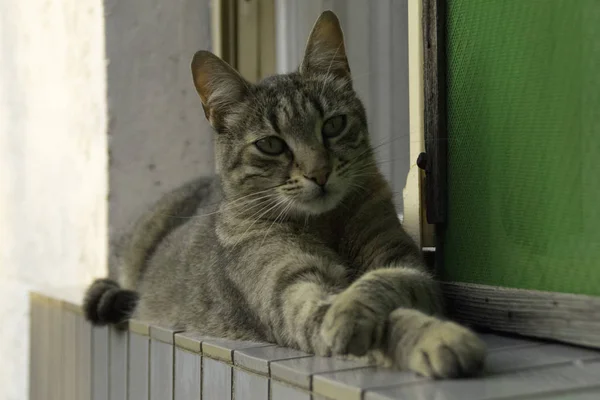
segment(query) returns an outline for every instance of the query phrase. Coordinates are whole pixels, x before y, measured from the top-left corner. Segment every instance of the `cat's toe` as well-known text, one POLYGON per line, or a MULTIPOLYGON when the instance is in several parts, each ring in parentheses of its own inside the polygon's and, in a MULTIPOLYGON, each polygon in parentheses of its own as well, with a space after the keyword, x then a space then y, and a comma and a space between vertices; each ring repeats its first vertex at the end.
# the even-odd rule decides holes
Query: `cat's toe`
POLYGON ((473 332, 457 324, 450 322, 443 322, 430 325, 420 338, 411 353, 408 366, 412 370, 424 376, 434 378, 451 378, 466 377, 478 374, 482 371, 485 357, 485 345, 473 332))

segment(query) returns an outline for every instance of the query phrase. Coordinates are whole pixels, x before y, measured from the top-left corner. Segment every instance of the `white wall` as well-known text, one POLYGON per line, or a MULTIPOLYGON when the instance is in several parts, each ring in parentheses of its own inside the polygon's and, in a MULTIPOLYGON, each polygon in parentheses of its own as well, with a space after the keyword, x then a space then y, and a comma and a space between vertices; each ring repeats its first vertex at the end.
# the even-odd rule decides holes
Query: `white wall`
POLYGON ((87 283, 93 276, 105 274, 107 189, 106 112, 103 8, 101 0, 0 0, 0 353, 3 360, 0 364, 0 400, 22 400, 27 398, 28 346, 28 290, 48 286, 61 286, 87 283))

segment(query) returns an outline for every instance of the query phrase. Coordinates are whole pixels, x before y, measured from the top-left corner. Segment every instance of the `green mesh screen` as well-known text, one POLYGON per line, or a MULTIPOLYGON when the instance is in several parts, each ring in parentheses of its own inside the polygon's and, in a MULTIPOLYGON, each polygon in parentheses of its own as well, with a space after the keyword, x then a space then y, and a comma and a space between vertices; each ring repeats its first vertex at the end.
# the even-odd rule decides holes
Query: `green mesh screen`
POLYGON ((448 219, 443 277, 447 280, 569 293, 600 295, 600 129, 600 0, 448 0, 447 20, 448 114, 449 151, 448 156, 448 219))

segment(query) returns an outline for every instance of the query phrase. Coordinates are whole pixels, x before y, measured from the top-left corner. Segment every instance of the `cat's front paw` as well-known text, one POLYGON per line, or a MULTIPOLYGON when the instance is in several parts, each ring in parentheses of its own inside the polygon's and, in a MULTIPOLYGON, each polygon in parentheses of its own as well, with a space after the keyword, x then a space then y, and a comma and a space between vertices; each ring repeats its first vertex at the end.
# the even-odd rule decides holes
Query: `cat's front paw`
POLYGON ((321 329, 321 337, 324 342, 329 348, 333 354, 350 354, 358 356, 362 356, 375 347, 380 343, 384 328, 384 323, 385 319, 378 315, 376 310, 361 302, 360 299, 354 298, 351 293, 341 293, 336 299, 324 317, 321 329))
POLYGON ((485 355, 485 345, 472 331, 455 323, 437 320, 426 327, 408 356, 408 368, 426 377, 439 378, 452 378, 472 376, 482 371, 485 355))

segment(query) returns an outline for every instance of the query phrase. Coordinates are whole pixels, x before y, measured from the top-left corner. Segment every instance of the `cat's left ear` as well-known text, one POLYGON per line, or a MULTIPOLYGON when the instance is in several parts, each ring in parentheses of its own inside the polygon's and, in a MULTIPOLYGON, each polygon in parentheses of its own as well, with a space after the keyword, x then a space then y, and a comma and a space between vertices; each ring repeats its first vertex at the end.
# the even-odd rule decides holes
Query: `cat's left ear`
POLYGON ((337 16, 331 11, 324 11, 316 22, 309 37, 306 47, 304 58, 300 66, 300 74, 331 74, 346 78, 350 78, 350 70, 345 49, 343 33, 337 16))
POLYGON ((212 125, 217 129, 216 122, 233 107, 244 99, 248 95, 250 84, 236 71, 232 67, 215 55, 207 51, 198 51, 194 56, 191 64, 191 68, 194 82, 197 91, 200 96, 206 117, 212 125))

